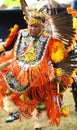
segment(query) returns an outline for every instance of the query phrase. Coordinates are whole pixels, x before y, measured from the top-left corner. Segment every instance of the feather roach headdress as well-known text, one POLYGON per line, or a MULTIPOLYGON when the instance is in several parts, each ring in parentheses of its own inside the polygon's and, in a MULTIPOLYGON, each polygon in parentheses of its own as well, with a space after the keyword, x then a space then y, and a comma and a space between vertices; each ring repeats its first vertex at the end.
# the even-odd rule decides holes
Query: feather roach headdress
POLYGON ((62 12, 62 11, 58 13, 58 11, 55 15, 51 15, 54 7, 52 6, 54 6, 53 2, 50 3, 49 4, 49 0, 47 2, 48 2, 48 3, 44 0, 43 1, 41 0, 35 4, 36 6, 34 6, 34 4, 30 6, 29 7, 26 1, 27 0, 20 0, 21 6, 22 9, 24 14, 24 18, 28 21, 31 17, 37 17, 44 21, 45 29, 54 36, 54 38, 61 40, 66 46, 68 46, 72 44, 72 38, 74 37, 75 31, 73 28, 73 23, 72 16, 70 13, 69 15, 66 8, 66 10, 62 12), (51 12, 51 14, 49 14, 48 10, 52 11, 51 12), (43 3, 42 5, 41 7, 41 3, 43 3), (38 6, 37 5, 40 5, 40 7, 38 6))

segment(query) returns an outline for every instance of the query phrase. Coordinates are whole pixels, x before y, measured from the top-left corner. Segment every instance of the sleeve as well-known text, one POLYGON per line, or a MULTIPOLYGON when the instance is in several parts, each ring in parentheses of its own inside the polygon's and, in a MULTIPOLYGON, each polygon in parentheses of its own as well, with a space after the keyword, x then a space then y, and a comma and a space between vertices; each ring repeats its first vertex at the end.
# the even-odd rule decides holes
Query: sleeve
POLYGON ((0 46, 0 53, 11 49, 13 47, 13 43, 15 43, 15 39, 16 39, 19 28, 17 24, 15 24, 13 28, 10 29, 11 31, 9 35, 2 46, 0 46))

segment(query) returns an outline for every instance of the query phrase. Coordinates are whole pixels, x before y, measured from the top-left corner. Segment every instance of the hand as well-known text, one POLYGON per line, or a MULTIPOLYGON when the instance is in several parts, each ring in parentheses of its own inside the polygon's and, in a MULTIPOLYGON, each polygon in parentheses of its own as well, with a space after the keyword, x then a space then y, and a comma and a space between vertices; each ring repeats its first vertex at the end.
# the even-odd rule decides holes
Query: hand
POLYGON ((61 80, 61 76, 56 76, 57 83, 58 81, 60 84, 61 80))
POLYGON ((0 53, 5 51, 5 50, 3 46, 0 46, 0 53))

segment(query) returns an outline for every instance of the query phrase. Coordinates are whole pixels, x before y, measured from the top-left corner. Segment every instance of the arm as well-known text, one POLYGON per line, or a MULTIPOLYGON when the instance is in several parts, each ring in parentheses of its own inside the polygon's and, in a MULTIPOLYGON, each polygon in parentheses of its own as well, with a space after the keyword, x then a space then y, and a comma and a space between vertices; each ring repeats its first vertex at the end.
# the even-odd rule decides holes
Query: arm
POLYGON ((15 24, 13 28, 10 29, 11 31, 9 35, 3 45, 0 46, 0 53, 4 52, 11 49, 13 46, 17 37, 17 34, 19 29, 18 25, 15 24))
POLYGON ((55 75, 57 86, 57 92, 59 93, 64 91, 66 87, 67 89, 68 86, 70 81, 69 77, 66 76, 66 73, 65 75, 61 67, 61 62, 65 59, 67 55, 67 51, 64 45, 61 41, 55 40, 54 39, 53 48, 51 48, 51 60, 52 60, 54 65, 55 75))

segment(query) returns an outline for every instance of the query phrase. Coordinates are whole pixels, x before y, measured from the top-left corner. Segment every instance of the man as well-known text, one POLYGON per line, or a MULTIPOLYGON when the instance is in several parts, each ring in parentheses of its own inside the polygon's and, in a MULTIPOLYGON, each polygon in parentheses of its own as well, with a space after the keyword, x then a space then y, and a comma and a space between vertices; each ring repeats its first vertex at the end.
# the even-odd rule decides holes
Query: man
POLYGON ((36 130, 40 129, 49 125, 50 124, 54 124, 59 125, 60 121, 60 116, 64 113, 61 113, 60 104, 60 97, 59 93, 61 88, 61 92, 66 90, 65 89, 70 85, 70 78, 64 75, 63 75, 62 71, 60 67, 60 62, 65 58, 66 54, 66 50, 64 44, 59 40, 55 39, 47 33, 44 29, 44 24, 45 20, 43 16, 42 18, 38 10, 34 10, 33 14, 27 19, 28 27, 28 29, 23 29, 18 32, 17 31, 18 36, 13 48, 9 53, 0 57, 0 77, 1 81, 0 85, 0 95, 1 99, 0 102, 0 106, 3 107, 3 99, 5 98, 6 92, 8 88, 12 90, 11 94, 11 98, 12 100, 18 108, 19 112, 23 115, 26 115, 26 117, 33 117, 33 125, 36 130))

